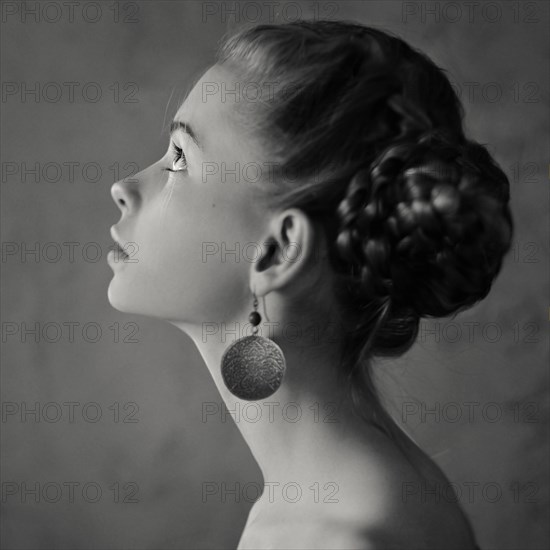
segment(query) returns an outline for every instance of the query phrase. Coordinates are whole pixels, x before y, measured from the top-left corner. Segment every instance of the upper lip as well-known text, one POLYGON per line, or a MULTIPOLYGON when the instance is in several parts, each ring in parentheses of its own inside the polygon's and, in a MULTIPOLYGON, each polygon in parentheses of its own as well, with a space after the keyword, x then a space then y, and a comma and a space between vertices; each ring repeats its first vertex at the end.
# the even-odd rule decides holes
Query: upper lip
POLYGON ((115 229, 113 225, 110 230, 111 237, 115 243, 122 252, 126 254, 125 249, 125 245, 121 242, 115 229))

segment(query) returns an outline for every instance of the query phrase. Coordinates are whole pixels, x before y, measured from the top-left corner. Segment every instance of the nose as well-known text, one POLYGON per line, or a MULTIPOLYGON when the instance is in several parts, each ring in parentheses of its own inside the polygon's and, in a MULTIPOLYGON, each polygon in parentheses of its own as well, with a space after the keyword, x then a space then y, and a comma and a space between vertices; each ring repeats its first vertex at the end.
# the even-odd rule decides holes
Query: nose
POLYGON ((134 177, 118 181, 113 184, 111 188, 111 194, 114 201, 123 214, 130 215, 136 212, 141 200, 140 189, 137 176, 134 177))

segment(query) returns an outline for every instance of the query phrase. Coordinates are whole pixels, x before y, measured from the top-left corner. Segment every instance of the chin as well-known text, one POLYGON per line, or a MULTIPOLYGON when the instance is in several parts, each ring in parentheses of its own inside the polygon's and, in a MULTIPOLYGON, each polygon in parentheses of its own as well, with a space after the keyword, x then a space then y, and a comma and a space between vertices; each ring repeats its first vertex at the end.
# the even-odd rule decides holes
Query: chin
POLYGON ((136 300, 136 297, 140 298, 144 295, 139 292, 133 292, 130 294, 127 287, 120 288, 114 281, 111 281, 107 293, 108 301, 112 307, 122 313, 142 315, 148 317, 166 320, 167 316, 155 303, 146 303, 136 300))
POLYGON ((117 289, 114 280, 110 282, 107 293, 108 300, 111 306, 115 309, 121 312, 126 313, 135 313, 135 304, 132 304, 128 296, 126 296, 117 289))

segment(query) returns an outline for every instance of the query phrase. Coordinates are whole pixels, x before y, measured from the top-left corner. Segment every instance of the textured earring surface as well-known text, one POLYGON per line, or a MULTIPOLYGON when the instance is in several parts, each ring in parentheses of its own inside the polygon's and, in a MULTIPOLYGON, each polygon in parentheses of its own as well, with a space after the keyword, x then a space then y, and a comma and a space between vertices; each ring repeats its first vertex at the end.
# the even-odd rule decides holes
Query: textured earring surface
POLYGON ((286 362, 281 348, 270 339, 257 335, 259 325, 261 321, 261 315, 256 311, 258 302, 254 295, 254 305, 255 311, 250 314, 249 321, 254 327, 252 335, 241 338, 230 345, 224 353, 221 362, 221 371, 224 382, 231 393, 241 399, 252 401, 266 398, 276 392, 280 386, 286 369, 286 362))

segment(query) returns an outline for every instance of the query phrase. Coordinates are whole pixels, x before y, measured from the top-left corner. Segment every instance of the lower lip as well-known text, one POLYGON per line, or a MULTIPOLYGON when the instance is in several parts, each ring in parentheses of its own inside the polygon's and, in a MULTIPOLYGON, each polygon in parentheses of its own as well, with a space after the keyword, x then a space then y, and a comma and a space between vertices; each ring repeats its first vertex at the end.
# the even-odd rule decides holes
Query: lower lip
POLYGON ((128 256, 120 252, 115 250, 110 250, 107 256, 107 261, 110 266, 119 265, 123 265, 127 263, 128 256))

